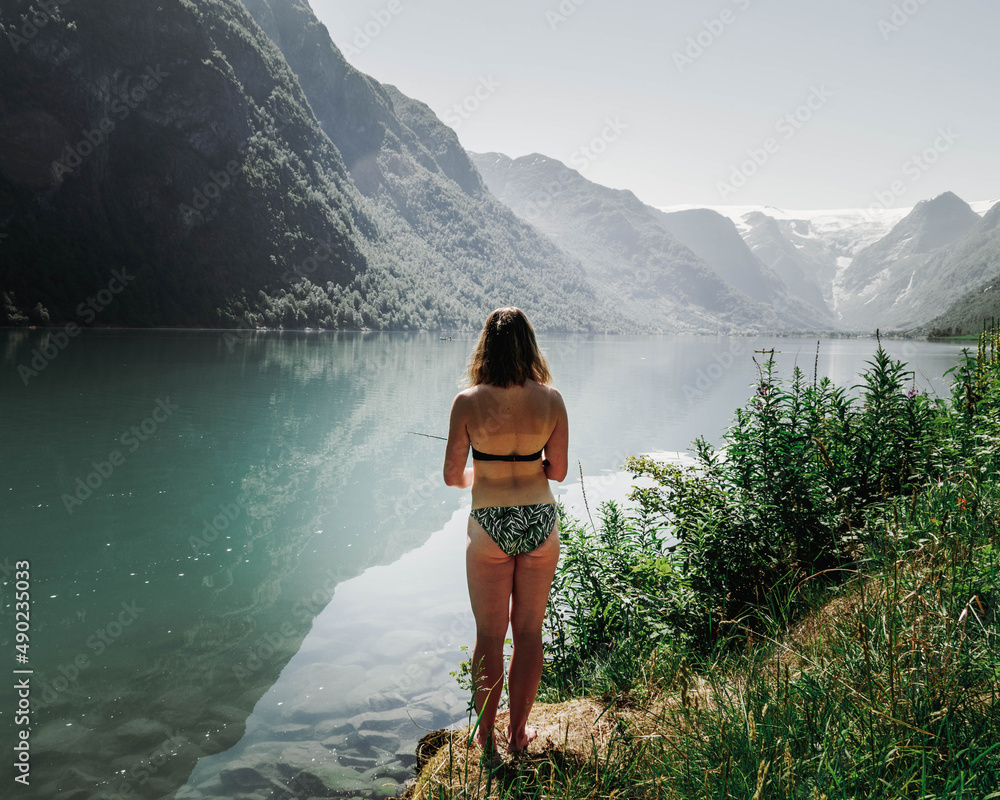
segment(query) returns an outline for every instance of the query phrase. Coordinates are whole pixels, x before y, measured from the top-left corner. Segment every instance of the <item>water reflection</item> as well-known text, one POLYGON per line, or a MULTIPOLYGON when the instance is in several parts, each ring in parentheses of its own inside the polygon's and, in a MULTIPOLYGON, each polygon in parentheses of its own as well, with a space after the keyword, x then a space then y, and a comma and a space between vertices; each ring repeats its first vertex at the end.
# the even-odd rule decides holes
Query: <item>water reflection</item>
MULTIPOLYGON (((441 416, 440 386, 432 386, 443 369, 456 375, 465 354, 427 345, 427 337, 252 335, 232 341, 217 333, 85 332, 25 384, 8 378, 48 341, 46 334, 15 334, 5 345, 3 400, 4 475, 5 554, 32 562, 34 600, 31 657, 36 705, 33 768, 40 777, 26 797, 96 789, 160 797, 168 781, 180 786, 200 755, 227 748, 241 738, 246 717, 292 656, 340 581, 413 548, 447 519, 445 486, 427 484, 399 518, 398 499, 439 469, 439 454, 408 441, 405 430, 441 416), (140 783, 129 771, 168 739, 180 745, 154 777, 140 783), (275 642, 267 659, 258 659, 261 636, 275 642)), ((5 646, 13 625, 0 632, 5 646)))
POLYGON ((304 787, 320 782, 389 796, 411 775, 416 743, 425 733, 466 717, 467 698, 452 677, 461 646, 471 643, 475 634, 464 579, 464 541, 468 508, 458 511, 427 543, 388 566, 373 567, 358 577, 339 584, 330 604, 313 619, 309 634, 249 717, 245 736, 229 751, 201 760, 178 798, 221 797, 283 779, 304 787))
MULTIPOLYGON (((432 335, 133 331, 84 331, 31 375, 18 369, 52 349, 52 332, 3 331, 0 396, 2 564, 28 559, 32 575, 32 785, 23 797, 113 795, 161 798, 185 784, 199 758, 225 753, 200 765, 190 785, 219 787, 223 766, 267 741, 295 744, 282 763, 340 752, 329 774, 341 780, 385 766, 370 761, 410 743, 388 721, 401 707, 436 726, 461 703, 439 696, 471 635, 440 638, 467 611, 460 551, 467 495, 444 487, 440 475, 443 443, 406 433, 444 434, 448 409, 474 338, 444 342, 432 335), (351 729, 358 737, 337 728, 363 712, 388 715, 351 729), (411 688, 394 685, 412 663, 411 688)), ((571 415, 570 457, 590 475, 611 474, 633 452, 684 450, 699 433, 715 441, 754 381, 753 350, 775 347, 783 375, 797 362, 811 376, 815 340, 657 337, 548 337, 541 340, 571 415)), ((875 348, 871 341, 837 340, 821 346, 819 372, 849 383, 875 348)), ((934 379, 955 363, 957 347, 888 342, 903 357, 908 344, 921 372, 934 379)), ((11 585, 4 574, 0 648, 13 653, 11 585)), ((0 693, 2 730, 9 730, 14 697, 8 685, 0 693)))

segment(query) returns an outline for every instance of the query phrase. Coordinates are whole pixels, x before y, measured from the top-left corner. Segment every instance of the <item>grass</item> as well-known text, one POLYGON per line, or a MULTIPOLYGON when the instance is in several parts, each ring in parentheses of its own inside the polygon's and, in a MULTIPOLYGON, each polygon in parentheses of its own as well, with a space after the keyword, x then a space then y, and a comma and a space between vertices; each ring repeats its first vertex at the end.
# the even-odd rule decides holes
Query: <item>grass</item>
POLYGON ((817 608, 790 629, 778 618, 730 663, 710 661, 705 672, 712 700, 691 713, 661 715, 660 728, 677 746, 647 753, 650 768, 670 789, 669 797, 956 797, 983 798, 1000 788, 1000 712, 997 705, 1000 663, 996 623, 997 581, 997 522, 1000 517, 1000 495, 992 484, 977 498, 976 509, 948 515, 961 483, 937 487, 912 510, 912 521, 902 514, 887 519, 885 534, 905 543, 888 569, 849 580, 838 597, 817 608), (928 533, 914 541, 912 533, 928 533))
MULTIPOLYGON (((664 501, 711 509, 711 520, 735 511, 692 481, 668 484, 687 494, 647 494, 636 513, 604 506, 597 525, 570 524, 550 615, 552 645, 540 700, 561 701, 560 706, 537 705, 531 720, 548 724, 549 709, 604 709, 590 728, 582 723, 573 747, 550 725, 527 755, 493 764, 479 762, 459 776, 439 766, 414 796, 534 798, 720 798, 829 800, 853 798, 1000 798, 1000 369, 996 328, 983 336, 978 352, 956 370, 954 398, 925 419, 928 434, 906 452, 912 468, 902 480, 851 508, 837 498, 806 516, 804 498, 790 521, 827 529, 831 518, 845 522, 836 549, 824 555, 825 569, 810 571, 795 543, 766 556, 776 563, 753 573, 772 582, 737 602, 690 579, 703 563, 685 548, 701 547, 706 539, 693 536, 672 550, 664 544, 679 522, 664 515, 664 501)), ((838 483, 838 470, 816 471, 801 497, 838 483)), ((782 438, 775 428, 763 430, 770 445, 782 438)), ((779 426, 773 407, 759 413, 779 426)), ((809 457, 801 457, 796 468, 809 473, 809 457)), ((913 415, 902 400, 896 412, 913 415)))

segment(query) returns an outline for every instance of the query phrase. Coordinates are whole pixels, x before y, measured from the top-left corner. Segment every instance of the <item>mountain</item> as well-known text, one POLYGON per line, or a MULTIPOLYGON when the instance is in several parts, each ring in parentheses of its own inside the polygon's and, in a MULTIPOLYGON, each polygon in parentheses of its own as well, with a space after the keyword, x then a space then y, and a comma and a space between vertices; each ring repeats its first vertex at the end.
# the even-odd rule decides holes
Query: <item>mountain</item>
POLYGON ((793 273, 791 282, 779 272, 765 265, 742 238, 735 224, 729 219, 710 209, 691 209, 672 212, 658 211, 658 219, 678 240, 712 267, 719 276, 755 300, 788 308, 805 303, 810 306, 806 324, 810 326, 835 326, 835 321, 820 292, 795 280, 793 273))
POLYGON ((537 155, 514 161, 494 155, 469 157, 453 132, 427 106, 351 68, 304 0, 116 0, 75 4, 7 0, 0 11, 0 29, 11 46, 0 48, 0 325, 243 326, 407 329, 478 328, 489 309, 506 304, 523 305, 540 329, 623 331, 700 331, 834 327, 831 310, 848 326, 869 328, 873 313, 887 326, 916 324, 942 311, 946 304, 989 277, 991 231, 979 228, 975 213, 951 194, 919 207, 882 241, 881 222, 848 224, 836 218, 793 219, 774 210, 734 221, 748 247, 743 247, 726 221, 703 210, 664 217, 629 193, 598 187, 558 162, 537 155))
POLYGON ((966 204, 950 192, 910 209, 847 209, 816 211, 788 211, 768 206, 715 208, 733 220, 753 253, 778 274, 793 293, 814 298, 819 292, 847 329, 869 330, 873 327, 900 327, 926 333, 931 327, 977 329, 990 303, 985 297, 990 280, 999 269, 996 256, 997 201, 966 204), (971 311, 960 301, 947 317, 926 322, 943 311, 967 291, 971 311))
POLYGON ((943 313, 925 325, 919 327, 914 333, 935 338, 941 338, 952 336, 976 334, 983 330, 985 320, 1000 319, 1000 272, 993 278, 985 282, 957 300, 943 313))
POLYGON ((838 275, 834 285, 838 311, 847 325, 867 324, 885 328, 914 327, 946 309, 948 303, 985 277, 982 271, 965 262, 975 248, 963 239, 988 221, 976 215, 969 205, 952 193, 948 192, 933 199, 921 202, 883 238, 857 253, 850 265, 838 275))
MULTIPOLYGON (((732 220, 753 254, 783 280, 791 293, 815 305, 829 309, 836 315, 836 300, 833 287, 837 274, 848 267, 856 253, 886 235, 894 224, 900 221, 910 209, 887 209, 784 210, 772 206, 719 206, 712 209, 732 220)), ((690 206, 660 208, 665 212, 689 210, 690 206)))
POLYGON ((770 301, 781 283, 770 276, 765 276, 763 266, 749 250, 731 221, 708 209, 692 209, 692 210, 667 213, 657 211, 656 216, 660 223, 673 237, 712 267, 721 278, 753 299, 763 302, 770 301))
POLYGON ((919 329, 921 333, 962 334, 978 333, 982 328, 984 318, 1000 317, 1000 203, 996 203, 974 229, 948 252, 947 257, 939 259, 941 263, 935 263, 937 283, 947 298, 955 298, 944 312, 919 329))
POLYGON ((355 185, 385 221, 381 228, 388 246, 381 251, 389 272, 403 281, 403 288, 375 287, 381 303, 388 291, 425 295, 422 305, 433 320, 442 305, 450 306, 451 316, 466 315, 465 327, 478 327, 487 311, 502 304, 517 304, 536 317, 541 328, 636 330, 633 320, 612 318, 600 293, 587 282, 579 265, 514 215, 489 193, 454 133, 427 106, 363 74, 347 63, 307 4, 286 0, 253 0, 246 4, 263 29, 267 31, 297 75, 320 125, 339 148, 355 185), (426 297, 426 287, 436 287, 434 298, 426 297))
POLYGON ((974 201, 970 203, 970 207, 972 207, 975 212, 981 216, 983 216, 991 210, 1000 202, 1000 199, 993 199, 995 200, 983 201, 974 201))
POLYGON ((599 186, 555 159, 538 154, 512 159, 500 153, 469 153, 486 184, 496 196, 582 263, 588 277, 607 291, 623 314, 661 324, 663 331, 680 330, 811 327, 815 315, 804 314, 782 299, 780 280, 764 274, 763 267, 747 252, 731 223, 717 216, 693 215, 674 219, 640 202, 633 193, 599 186), (713 269, 713 260, 748 290, 742 292, 713 269), (672 228, 689 240, 681 242, 672 228), (723 238, 717 244, 710 239, 721 234, 723 238))
POLYGON ((319 123, 338 148, 358 188, 367 196, 375 194, 378 187, 391 186, 400 173, 417 170, 455 184, 466 196, 481 199, 489 197, 479 176, 460 145, 454 131, 443 124, 426 105, 409 99, 393 87, 381 84, 348 64, 308 5, 290 0, 247 0, 244 4, 276 45, 297 77, 319 123))
POLYGON ((543 330, 636 329, 631 320, 613 317, 574 261, 488 194, 455 137, 427 108, 351 68, 302 0, 213 0, 196 4, 182 0, 108 0, 99 4, 50 4, 41 27, 31 22, 29 0, 9 0, 0 13, 0 23, 12 46, 0 49, 0 323, 127 325, 270 325, 358 328, 478 327, 491 308, 513 302, 523 306, 543 330))
POLYGON ((745 228, 743 237, 751 252, 778 275, 792 293, 815 306, 830 313, 828 301, 832 298, 826 296, 822 288, 831 282, 836 269, 836 257, 815 237, 809 238, 807 222, 804 226, 805 232, 799 233, 793 220, 791 231, 784 230, 777 220, 761 212, 751 212, 742 217, 745 228), (803 238, 808 239, 808 245, 792 241, 803 238))
POLYGON ((51 5, 44 28, 26 28, 27 1, 13 0, 4 7, 5 32, 36 32, 0 49, 0 214, 5 234, 0 282, 13 306, 35 311, 37 322, 89 321, 94 316, 102 324, 219 324, 217 307, 244 293, 275 285, 288 265, 302 262, 321 241, 327 250, 315 277, 343 285, 368 268, 368 256, 362 240, 376 230, 375 220, 360 202, 336 148, 317 131, 304 96, 283 59, 238 3, 215 3, 205 14, 189 4, 149 2, 51 5), (77 311, 90 297, 107 296, 115 294, 89 315, 77 311), (279 111, 287 121, 279 133, 274 122, 279 111))
POLYGON ((858 252, 883 237, 906 213, 896 209, 877 211, 845 209, 840 210, 784 212, 769 208, 764 211, 742 217, 749 229, 743 233, 754 253, 777 272, 791 289, 812 298, 818 290, 826 304, 840 320, 834 286, 838 275, 849 266, 858 252))

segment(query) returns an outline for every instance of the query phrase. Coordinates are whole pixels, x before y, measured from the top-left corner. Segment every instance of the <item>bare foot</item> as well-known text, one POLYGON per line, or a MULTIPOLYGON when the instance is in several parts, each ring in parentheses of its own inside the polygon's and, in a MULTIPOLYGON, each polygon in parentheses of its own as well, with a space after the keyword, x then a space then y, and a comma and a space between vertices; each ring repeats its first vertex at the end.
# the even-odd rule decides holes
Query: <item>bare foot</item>
POLYGON ((510 732, 508 729, 508 750, 512 753, 516 753, 524 751, 528 746, 537 736, 537 729, 526 725, 524 729, 520 735, 513 737, 510 736, 510 732))
POLYGON ((480 749, 485 756, 493 756, 497 753, 496 744, 493 735, 493 731, 486 731, 478 730, 471 741, 480 749))

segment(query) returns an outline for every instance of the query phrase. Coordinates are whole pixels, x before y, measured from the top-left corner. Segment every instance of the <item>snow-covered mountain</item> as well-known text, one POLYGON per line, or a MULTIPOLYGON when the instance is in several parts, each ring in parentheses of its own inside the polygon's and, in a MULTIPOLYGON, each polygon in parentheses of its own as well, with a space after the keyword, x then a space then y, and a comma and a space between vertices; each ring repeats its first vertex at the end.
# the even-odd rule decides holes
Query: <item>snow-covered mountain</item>
POLYGON ((771 268, 765 265, 751 250, 732 220, 710 209, 691 209, 681 211, 665 212, 654 211, 656 218, 674 237, 712 267, 718 275, 730 284, 754 299, 771 304, 785 302, 793 304, 805 303, 807 307, 804 311, 812 325, 833 324, 832 314, 818 293, 796 291, 771 268))
POLYGON ((984 216, 1000 202, 1000 198, 988 201, 974 201, 969 203, 970 207, 980 216, 984 216))
MULTIPOLYGON (((848 267, 857 252, 881 239, 908 213, 909 209, 866 210, 862 209, 788 210, 770 206, 712 206, 712 210, 732 219, 755 256, 777 273, 791 291, 814 305, 820 304, 839 318, 834 287, 839 273, 848 267)), ((693 208, 693 206, 660 207, 664 212, 676 212, 693 208)))
MULTIPOLYGON (((837 310, 843 320, 849 325, 869 324, 874 319, 883 327, 913 327, 926 321, 928 316, 920 317, 921 309, 925 305, 920 288, 929 282, 930 273, 927 268, 936 253, 965 235, 982 220, 969 205, 950 191, 930 200, 921 202, 881 239, 857 252, 850 265, 838 274, 834 287, 837 310)), ((944 306, 936 308, 932 316, 944 310, 944 306)))
POLYGON ((601 287, 608 302, 620 312, 661 325, 664 330, 790 330, 828 328, 835 324, 831 316, 791 295, 774 273, 751 254, 731 221, 709 210, 670 216, 642 203, 633 193, 597 185, 556 159, 537 154, 512 159, 500 153, 469 154, 492 193, 581 263, 589 280, 601 287))
MULTIPOLYGON (((755 256, 772 269, 793 293, 816 302, 821 297, 842 325, 850 329, 909 327, 926 322, 977 280, 985 280, 1000 269, 985 253, 992 253, 993 225, 979 219, 996 206, 998 201, 979 201, 968 204, 950 192, 912 208, 882 209, 789 210, 768 206, 715 206, 711 209, 732 219, 755 256)), ((687 210, 695 206, 661 207, 666 213, 687 210)))
POLYGON ((921 329, 956 330, 964 333, 979 332, 985 318, 1000 315, 1000 292, 996 291, 1000 283, 1000 201, 967 233, 933 255, 921 273, 917 291, 899 300, 901 305, 909 305, 911 296, 919 301, 914 317, 923 321, 936 312, 941 315, 925 325, 920 325, 921 329))

